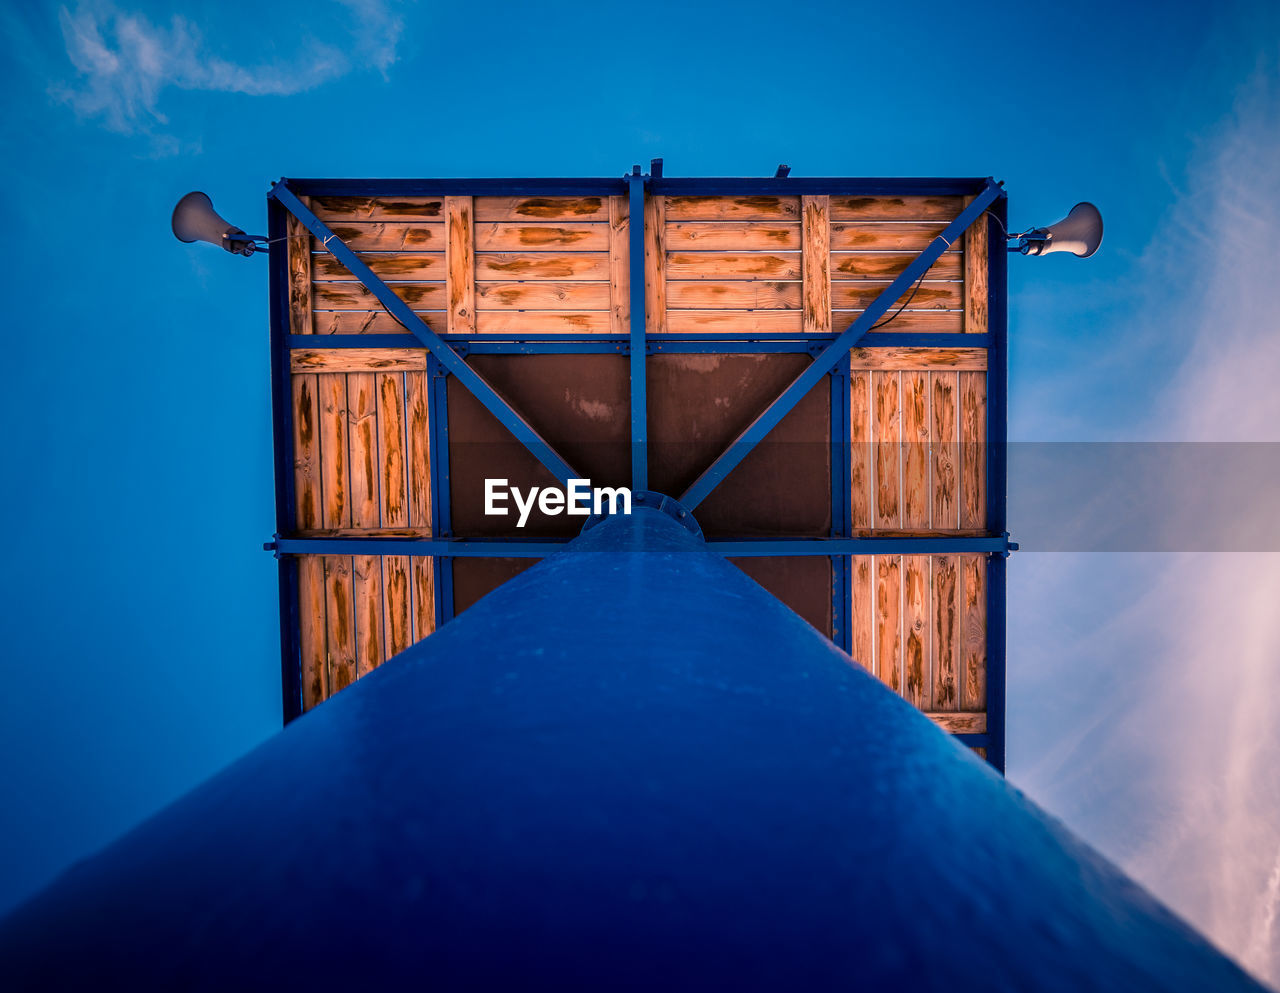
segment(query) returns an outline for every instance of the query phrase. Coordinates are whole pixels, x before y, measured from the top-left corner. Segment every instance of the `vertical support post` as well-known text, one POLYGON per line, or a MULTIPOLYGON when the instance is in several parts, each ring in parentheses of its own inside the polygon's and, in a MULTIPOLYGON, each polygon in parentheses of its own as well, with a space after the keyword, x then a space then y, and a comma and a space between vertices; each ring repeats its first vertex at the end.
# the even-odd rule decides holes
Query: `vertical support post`
MULTIPOLYGON (((452 538, 450 496, 447 400, 448 374, 432 354, 427 355, 428 394, 429 398, 430 464, 432 499, 432 533, 435 538, 452 538)), ((452 578, 452 557, 434 556, 432 561, 435 602, 435 621, 437 629, 453 617, 452 578)))
MULTIPOLYGON (((277 535, 290 535, 296 530, 296 498, 295 494, 291 372, 288 339, 292 309, 289 251, 291 241, 286 240, 286 211, 276 200, 268 198, 270 347, 274 469, 277 535)), ((287 724, 302 713, 302 659, 298 640, 299 622, 298 562, 295 556, 278 556, 278 578, 283 722, 287 724)))
MULTIPOLYGON (((988 321, 991 343, 988 355, 987 390, 987 527, 990 534, 1001 535, 1007 531, 1006 505, 1007 497, 1007 394, 1008 382, 1007 251, 990 230, 991 218, 981 219, 988 232, 988 244, 994 243, 1000 250, 988 251, 989 306, 988 321)), ((988 759, 1002 774, 1005 770, 1006 606, 1006 553, 989 556, 987 592, 988 601, 987 652, 988 661, 987 698, 988 726, 988 759)), ((990 207, 1002 226, 1007 226, 1007 197, 1003 194, 990 207)))
POLYGON ((468 196, 447 196, 445 200, 446 226, 446 283, 448 306, 447 327, 448 333, 471 333, 476 331, 473 199, 468 196))
POLYGON ((645 227, 645 181, 637 165, 628 179, 630 227, 629 249, 630 263, 630 371, 632 490, 648 490, 646 346, 645 227))
POLYGON ((802 219, 802 284, 803 308, 802 313, 803 331, 807 333, 829 333, 832 329, 830 262, 830 241, 829 196, 806 196, 801 197, 802 219))
MULTIPOLYGON (((852 537, 851 480, 852 466, 850 372, 850 359, 847 355, 830 373, 831 499, 831 537, 852 537)), ((852 654, 852 557, 848 555, 832 556, 833 582, 833 641, 845 651, 852 654)))

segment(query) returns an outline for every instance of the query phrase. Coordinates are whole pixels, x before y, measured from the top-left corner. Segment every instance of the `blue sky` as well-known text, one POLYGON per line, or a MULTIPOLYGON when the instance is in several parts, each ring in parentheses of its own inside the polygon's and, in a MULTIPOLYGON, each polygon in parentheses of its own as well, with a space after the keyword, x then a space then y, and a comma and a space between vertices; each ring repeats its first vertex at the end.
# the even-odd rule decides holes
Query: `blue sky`
MULTIPOLYGON (((5 694, 0 695, 1 907, 11 903, 275 731, 280 717, 273 561, 259 549, 273 527, 264 263, 177 244, 167 230, 172 203, 189 189, 207 189, 229 220, 260 230, 268 181, 279 176, 613 175, 662 155, 669 175, 767 174, 784 161, 799 175, 993 175, 1006 181, 1015 227, 1050 222, 1081 198, 1101 205, 1108 236, 1096 259, 1015 260, 1011 267, 1011 437, 1022 440, 1173 438, 1275 440, 1273 277, 1239 278, 1258 253, 1223 248, 1265 236, 1280 195, 1264 167, 1280 122, 1280 8, 1271 2, 1015 4, 444 4, 373 1, 121 3, 7 4, 3 11, 3 172, 11 234, 8 387, 0 396, 9 448, 3 495, 10 567, 3 572, 5 694)), ((1190 674, 1224 664, 1199 630, 1171 633, 1166 619, 1189 601, 1206 613, 1205 575, 1243 573, 1222 561, 1024 555, 1011 563, 1010 775, 1255 969, 1278 978, 1267 870, 1280 839, 1258 825, 1279 809, 1240 809, 1229 839, 1187 791, 1280 753, 1246 739, 1231 759, 1188 767, 1183 745, 1160 745, 1163 721, 1140 683, 1114 683, 1132 653, 1190 674), (1247 866, 1232 854, 1244 840, 1269 858, 1247 866), (1096 731, 1098 694, 1107 694, 1107 734, 1096 731), (1175 838, 1160 828, 1173 810, 1182 818, 1175 838)), ((1277 588, 1276 556, 1252 556, 1232 609, 1234 684, 1271 675, 1280 641, 1250 594, 1277 588)), ((1241 719, 1231 696, 1197 712, 1197 735, 1220 742, 1241 719)))

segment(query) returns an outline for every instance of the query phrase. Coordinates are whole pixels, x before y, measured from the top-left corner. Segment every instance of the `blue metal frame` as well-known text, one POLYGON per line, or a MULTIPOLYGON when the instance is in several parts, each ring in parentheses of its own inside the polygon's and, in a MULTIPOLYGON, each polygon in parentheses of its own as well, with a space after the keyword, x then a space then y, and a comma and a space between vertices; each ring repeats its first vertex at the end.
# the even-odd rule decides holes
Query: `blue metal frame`
MULTIPOLYGON (((850 358, 847 353, 843 359, 830 373, 831 497, 831 538, 844 539, 852 537, 851 462, 850 358)), ((847 554, 831 557, 832 571, 833 611, 832 638, 846 652, 852 653, 851 611, 852 607, 852 559, 847 554)))
MULTIPOLYGON (((610 333, 589 335, 555 334, 486 333, 482 338, 474 335, 445 334, 437 336, 461 357, 471 354, 575 354, 608 353, 629 354, 633 347, 631 334, 610 333)), ((643 341, 649 352, 722 352, 726 350, 781 351, 811 351, 815 346, 833 342, 838 336, 833 333, 760 333, 715 336, 703 334, 664 332, 643 341)), ((993 339, 990 334, 885 332, 876 331, 858 342, 857 348, 901 347, 987 348, 993 339)), ((290 349, 418 348, 422 345, 408 334, 336 334, 332 335, 292 334, 287 337, 290 349)))
POLYGON ((645 180, 637 165, 628 180, 629 214, 629 285, 630 333, 629 337, 630 395, 630 435, 633 491, 648 490, 647 405, 646 293, 644 276, 645 230, 645 180))
MULTIPOLYGON (((988 252, 988 276, 989 296, 994 303, 989 309, 989 331, 992 341, 988 356, 987 390, 987 526, 989 533, 1007 538, 1007 401, 1008 383, 1007 252, 992 250, 988 252)), ((1006 684, 1006 552, 989 555, 987 578, 987 697, 988 731, 987 758, 1002 774, 1005 770, 1006 684)), ((1003 195, 991 206, 994 219, 988 219, 988 245, 1001 245, 1003 230, 1007 230, 1007 197, 1003 195), (996 220, 1002 231, 996 232, 996 220)))
MULTIPOLYGON (((447 373, 433 355, 428 353, 428 386, 430 449, 429 469, 432 493, 432 535, 447 544, 452 535, 450 492, 450 459, 448 441, 447 373)), ((435 595, 435 621, 438 628, 454 617, 452 556, 445 554, 435 556, 432 563, 435 595)))

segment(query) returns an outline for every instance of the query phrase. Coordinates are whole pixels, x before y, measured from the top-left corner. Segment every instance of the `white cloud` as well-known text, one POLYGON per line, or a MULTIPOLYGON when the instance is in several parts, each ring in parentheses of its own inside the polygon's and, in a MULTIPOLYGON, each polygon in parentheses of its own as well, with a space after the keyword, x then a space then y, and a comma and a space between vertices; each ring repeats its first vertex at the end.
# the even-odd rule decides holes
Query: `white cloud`
POLYGON ((52 88, 53 95, 73 108, 80 117, 99 120, 107 129, 126 134, 151 134, 168 122, 160 106, 166 89, 281 96, 302 92, 361 68, 374 68, 384 73, 394 62, 402 24, 389 0, 337 0, 345 13, 338 20, 347 22, 347 36, 324 41, 305 36, 290 58, 252 65, 240 64, 213 51, 197 25, 176 14, 167 25, 155 25, 140 13, 124 11, 107 2, 82 3, 74 12, 62 7, 58 15, 67 53, 79 76, 52 88))

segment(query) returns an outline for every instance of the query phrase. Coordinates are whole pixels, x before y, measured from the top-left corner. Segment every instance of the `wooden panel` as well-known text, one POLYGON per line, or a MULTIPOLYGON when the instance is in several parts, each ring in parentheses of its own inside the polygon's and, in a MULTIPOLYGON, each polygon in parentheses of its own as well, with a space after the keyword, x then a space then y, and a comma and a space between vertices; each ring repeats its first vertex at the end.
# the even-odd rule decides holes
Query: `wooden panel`
MULTIPOLYGON (((832 252, 830 261, 832 280, 885 279, 890 281, 902 273, 915 258, 917 253, 907 252, 873 253, 867 252, 832 252)), ((963 274, 960 254, 952 252, 943 253, 926 274, 926 280, 960 280, 963 274)))
POLYGON ((450 333, 467 333, 476 331, 476 300, 474 255, 477 245, 476 230, 472 215, 473 206, 471 197, 446 197, 447 221, 446 265, 448 274, 447 299, 447 328, 450 333))
POLYGON ((609 197, 610 242, 609 261, 609 287, 611 322, 611 331, 627 333, 630 329, 630 246, 629 197, 609 197))
POLYGON ((424 370, 426 366, 426 350, 421 348, 339 348, 335 349, 291 349, 291 368, 294 373, 310 371, 331 372, 356 372, 424 370))
MULTIPOLYGON (((377 310, 383 307, 371 291, 358 282, 319 282, 314 285, 314 306, 320 310, 377 310)), ((414 310, 444 310, 447 304, 445 282, 406 283, 391 284, 392 291, 414 310)))
MULTIPOLYGON (((331 231, 353 251, 400 252, 442 252, 445 246, 445 225, 441 222, 423 222, 401 223, 383 222, 357 223, 330 224, 331 231)), ((311 249, 315 252, 326 252, 321 242, 313 237, 311 249)))
POLYGON ((609 225, 604 223, 522 224, 516 223, 485 223, 476 226, 475 251, 502 252, 514 252, 536 250, 561 250, 607 252, 609 247, 609 225))
POLYGON ((477 252, 476 257, 476 278, 483 280, 567 280, 610 279, 611 262, 609 253, 589 252, 557 253, 553 252, 511 252, 507 253, 477 252))
POLYGON ((343 689, 355 680, 357 673, 353 582, 351 556, 324 556, 325 606, 327 641, 327 693, 331 695, 343 689))
POLYGON ((347 442, 348 422, 346 376, 340 373, 317 376, 317 390, 320 412, 320 445, 322 492, 321 527, 351 527, 351 512, 348 496, 348 447, 347 442))
MULTIPOLYGON (((316 334, 406 334, 406 341, 413 341, 405 327, 383 310, 366 312, 350 311, 319 311, 314 314, 316 334)), ((441 312, 417 312, 417 316, 433 331, 444 334, 447 329, 445 314, 441 312)))
MULTIPOLYGON (((942 729, 951 733, 987 733, 987 716, 985 712, 930 712, 925 714, 942 729)), ((985 756, 985 750, 980 748, 973 749, 985 756)))
POLYGON ((478 308, 490 310, 557 310, 561 311, 608 310, 611 304, 610 284, 605 282, 561 282, 539 281, 535 282, 483 282, 476 284, 475 291, 478 308))
POLYGON ((850 457, 851 479, 851 512, 852 526, 856 528, 870 528, 873 523, 873 475, 872 468, 874 447, 872 441, 871 373, 867 371, 853 370, 850 377, 851 403, 851 452, 850 457))
MULTIPOLYGON (((293 334, 312 334, 312 259, 310 234, 300 220, 290 214, 286 218, 289 276, 289 331, 293 334)), ((308 203, 308 198, 300 197, 304 205, 308 203)))
POLYGON ((832 196, 831 201, 831 216, 833 220, 939 220, 950 221, 960 214, 963 205, 962 198, 954 196, 832 196))
POLYGON ((960 526, 966 528, 984 527, 986 523, 986 381, 984 372, 961 372, 959 376, 960 398, 960 433, 961 481, 960 526))
POLYGON ((667 216, 669 220, 721 220, 762 221, 796 219, 800 217, 800 198, 779 196, 671 196, 667 198, 667 216))
MULTIPOLYGON (((717 282, 707 280, 679 281, 668 279, 666 286, 667 302, 669 309, 801 309, 802 284, 798 282, 779 282, 762 280, 717 282)), ((827 312, 828 322, 831 315, 827 312)))
POLYGON ((305 712, 328 697, 328 682, 324 564, 319 556, 305 555, 298 557, 299 609, 299 635, 302 681, 302 705, 305 712))
POLYGON ((349 415, 349 427, 348 440, 350 467, 349 475, 350 485, 351 526, 358 528, 379 526, 377 426, 375 376, 370 373, 352 373, 347 376, 347 396, 349 415))
POLYGON ((321 472, 319 446, 319 412, 317 398, 317 377, 313 375, 292 376, 293 435, 296 526, 301 529, 318 527, 321 520, 321 472))
POLYGON ((988 329, 988 220, 985 214, 968 228, 963 237, 965 274, 964 291, 965 331, 971 333, 986 333, 988 329))
POLYGON ((684 332, 716 332, 737 333, 753 331, 770 332, 801 332, 801 312, 797 310, 728 310, 720 311, 668 310, 666 314, 666 326, 662 330, 675 333, 684 332))
POLYGON ((986 576, 985 557, 981 555, 961 555, 961 644, 962 662, 960 703, 963 710, 984 710, 986 706, 986 603, 985 582, 986 576))
POLYGON ((903 579, 903 696, 915 706, 921 708, 927 704, 929 683, 928 661, 930 628, 930 557, 925 555, 902 556, 903 579))
MULTIPOLYGON (((905 303, 909 310, 959 310, 963 305, 962 284, 958 282, 932 282, 924 281, 914 288, 914 296, 910 289, 893 302, 893 307, 888 314, 905 303)), ((870 306, 889 285, 889 281, 858 280, 854 281, 838 281, 831 284, 830 295, 832 306, 839 310, 862 310, 870 306)))
POLYGON ((668 252, 666 262, 667 279, 753 279, 798 280, 802 278, 802 255, 797 253, 706 252, 668 252))
POLYGON ((645 197, 644 235, 645 255, 644 266, 645 280, 646 320, 645 325, 647 334, 671 330, 668 325, 666 294, 667 225, 665 219, 665 197, 645 197))
POLYGON ((425 371, 406 372, 406 407, 408 462, 407 470, 408 496, 408 522, 412 527, 428 529, 429 534, 432 526, 432 507, 430 465, 430 443, 428 391, 427 377, 425 371))
MULTIPOLYGON (((893 251, 923 251, 947 226, 942 223, 912 222, 892 222, 846 223, 832 222, 831 227, 830 242, 832 250, 893 251)), ((959 251, 959 246, 954 246, 947 251, 959 251)))
POLYGON ((497 311, 481 310, 477 315, 477 331, 481 333, 520 332, 604 333, 610 332, 611 315, 608 310, 572 313, 537 311, 497 311))
POLYGON ((377 397, 378 465, 380 473, 379 490, 380 527, 392 528, 409 526, 407 487, 405 423, 405 395, 403 373, 377 374, 375 378, 377 397))
POLYGON ((385 556, 381 558, 383 574, 383 634, 385 641, 385 657, 390 658, 405 650, 413 643, 411 574, 412 560, 407 556, 385 556))
POLYGON ((900 373, 876 371, 872 375, 872 394, 873 412, 872 427, 875 452, 875 481, 874 522, 876 527, 895 528, 902 526, 900 497, 901 429, 900 406, 900 373))
POLYGON ((311 204, 313 210, 319 218, 326 221, 427 220, 437 219, 443 216, 443 199, 439 197, 358 197, 317 196, 312 199, 311 204))
POLYGON ((911 370, 901 373, 901 396, 903 455, 902 472, 902 526, 908 529, 930 528, 929 455, 930 413, 929 409, 928 372, 911 370))
MULTIPOLYGON (((884 323, 893 311, 879 321, 879 330, 890 332, 916 331, 938 333, 958 333, 962 332, 963 316, 960 311, 922 311, 908 310, 893 318, 890 323, 884 323)), ((862 311, 835 311, 833 315, 833 329, 837 332, 842 332, 847 328, 861 315, 862 311)))
POLYGON ((434 562, 431 557, 414 557, 412 561, 413 639, 415 643, 431 634, 435 628, 434 562))
POLYGON ((875 639, 876 675, 897 693, 901 687, 900 661, 901 657, 901 556, 875 556, 876 576, 876 607, 874 635, 875 639))
POLYGON ((825 333, 832 331, 832 313, 833 301, 830 270, 830 233, 829 198, 825 196, 803 196, 802 201, 803 207, 802 228, 803 308, 803 331, 813 333, 825 333))
POLYGON ((851 570, 852 601, 851 612, 852 655, 854 659, 870 672, 875 673, 874 637, 873 633, 877 608, 875 592, 875 564, 873 556, 853 556, 851 570))
POLYGON ((943 529, 959 526, 958 491, 957 471, 959 462, 959 430, 957 414, 958 373, 946 372, 929 372, 933 431, 931 450, 931 525, 943 529))
POLYGON ((925 348, 886 346, 856 348, 851 351, 851 364, 853 369, 920 369, 985 370, 987 366, 987 349, 925 348))
POLYGON ((476 222, 533 221, 607 221, 610 217, 608 200, 615 199, 596 196, 572 197, 476 197, 474 208, 476 222))
POLYGON ((739 252, 757 250, 799 250, 802 244, 800 222, 765 223, 751 222, 677 222, 667 224, 665 233, 667 248, 672 251, 689 251, 698 250, 739 252))
POLYGON ((352 562, 354 575, 353 590, 356 618, 356 636, 357 677, 365 675, 385 661, 383 634, 382 560, 380 556, 354 556, 352 562))
MULTIPOLYGON (((359 258, 378 276, 385 281, 410 280, 444 280, 446 275, 445 256, 443 252, 428 253, 396 254, 357 253, 359 258)), ((312 277, 315 281, 354 280, 353 276, 347 268, 330 254, 324 253, 312 255, 312 277)))
POLYGON ((933 557, 932 598, 933 636, 931 640, 931 687, 928 696, 930 708, 940 711, 951 711, 959 706, 958 684, 959 610, 957 556, 940 555, 933 557))

